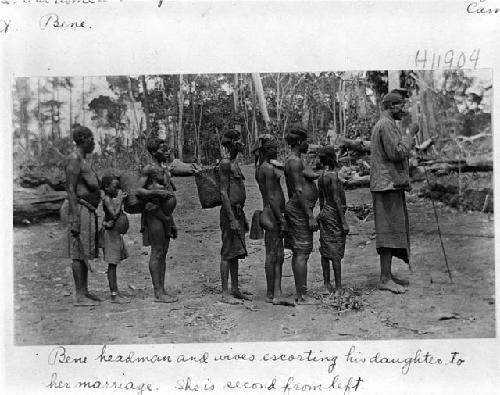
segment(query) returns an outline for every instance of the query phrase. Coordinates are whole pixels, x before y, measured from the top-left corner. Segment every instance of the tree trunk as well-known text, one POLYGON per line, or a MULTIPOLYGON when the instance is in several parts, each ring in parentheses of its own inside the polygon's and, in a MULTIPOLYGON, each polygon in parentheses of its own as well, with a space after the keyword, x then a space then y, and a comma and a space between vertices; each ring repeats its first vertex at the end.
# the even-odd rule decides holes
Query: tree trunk
POLYGON ((395 89, 399 89, 400 87, 400 71, 398 70, 389 70, 388 73, 388 90, 389 92, 395 89))
POLYGON ((252 77, 259 104, 260 111, 266 126, 266 128, 268 128, 270 123, 270 119, 268 114, 266 102, 263 89, 261 78, 259 73, 252 73, 252 77))
POLYGON ((72 119, 73 115, 72 106, 72 88, 71 77, 68 78, 69 84, 69 119, 70 117, 69 124, 69 135, 70 141, 73 141, 72 137, 72 127, 71 127, 73 122, 72 119))
POLYGON ((29 100, 29 78, 20 78, 16 80, 16 88, 20 103, 20 111, 19 115, 20 119, 20 128, 21 134, 24 138, 25 142, 25 154, 27 160, 31 157, 30 143, 30 139, 28 126, 29 122, 28 106, 29 100))
POLYGON ((357 78, 356 83, 356 93, 358 106, 358 110, 360 117, 365 117, 367 112, 366 101, 366 97, 364 85, 357 78))
POLYGON ((236 72, 234 75, 234 82, 233 97, 234 113, 235 117, 238 121, 235 123, 234 128, 240 132, 241 135, 242 128, 241 125, 239 121, 240 117, 240 113, 239 94, 239 82, 238 75, 236 72))
POLYGON ((82 77, 82 109, 81 107, 82 113, 82 125, 85 125, 85 77, 82 77))
POLYGON ((426 139, 439 132, 436 118, 435 114, 434 91, 433 93, 434 85, 434 71, 424 71, 423 74, 425 84, 424 93, 424 112, 427 119, 428 131, 429 135, 423 136, 426 139))
POLYGON ((339 118, 338 116, 339 133, 342 137, 343 135, 343 108, 342 79, 339 79, 338 92, 337 91, 339 107, 338 112, 339 118))
POLYGON ((183 158, 183 150, 184 142, 183 127, 184 105, 184 95, 183 88, 184 82, 183 75, 179 73, 179 81, 178 104, 178 122, 177 145, 178 157, 182 162, 183 158))
POLYGON ((253 137, 254 137, 253 141, 257 141, 258 137, 258 132, 256 118, 256 103, 257 101, 256 96, 255 89, 252 88, 255 85, 251 84, 252 106, 252 127, 253 137))
POLYGON ((309 103, 307 93, 305 93, 304 98, 302 105, 302 112, 301 123, 303 128, 307 129, 308 127, 310 115, 309 103))
POLYGON ((144 96, 143 103, 145 117, 146 123, 146 138, 150 138, 151 128, 149 112, 149 103, 147 87, 146 80, 144 75, 141 75, 140 78, 144 96))
POLYGON ((201 104, 199 114, 200 112, 199 119, 199 120, 197 128, 197 140, 196 138, 197 144, 196 150, 197 154, 196 158, 198 164, 201 164, 201 153, 200 149, 201 145, 200 143, 201 135, 201 129, 203 113, 203 104, 201 104))
POLYGON ((281 107, 280 98, 280 73, 278 73, 276 79, 276 123, 280 128, 281 124, 281 112, 280 105, 281 107))
MULTIPOLYGON (((128 77, 128 93, 127 91, 129 98, 129 107, 131 110, 133 114, 135 123, 135 127, 137 131, 137 135, 139 136, 140 132, 140 127, 135 107, 135 100, 133 96, 132 85, 132 81, 131 77, 128 77)), ((134 139, 135 135, 134 129, 132 129, 132 140, 134 139)))
MULTIPOLYGON (((38 136, 39 138, 39 154, 41 155, 43 151, 44 143, 44 123, 42 122, 40 110, 40 78, 37 78, 37 118, 39 130, 38 136)), ((70 139, 71 143, 73 141, 72 137, 72 133, 71 124, 70 127, 70 139)), ((70 95, 70 114, 71 112, 71 93, 70 95)))

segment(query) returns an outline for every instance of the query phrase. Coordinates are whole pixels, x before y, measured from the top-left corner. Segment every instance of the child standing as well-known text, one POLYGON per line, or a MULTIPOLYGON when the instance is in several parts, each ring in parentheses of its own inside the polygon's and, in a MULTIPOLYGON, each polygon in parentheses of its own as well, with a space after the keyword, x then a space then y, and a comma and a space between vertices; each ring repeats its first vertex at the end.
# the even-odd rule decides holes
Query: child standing
POLYGON ((336 154, 333 146, 327 146, 321 148, 318 153, 320 162, 324 168, 318 181, 319 193, 319 201, 321 210, 318 219, 320 231, 320 243, 321 265, 322 265, 325 293, 340 292, 341 288, 341 262, 344 256, 346 236, 349 232, 349 228, 345 218, 346 202, 345 193, 343 189, 341 181, 338 176, 336 154), (335 280, 335 291, 330 283, 330 260, 332 263, 335 280))
POLYGON ((118 290, 117 279, 117 265, 128 256, 123 239, 123 235, 127 232, 129 226, 127 217, 123 210, 123 202, 128 193, 121 191, 120 183, 117 177, 108 175, 103 177, 102 182, 102 188, 105 192, 105 196, 103 202, 104 216, 103 227, 100 232, 100 244, 103 249, 105 262, 109 264, 107 273, 111 295, 111 303, 129 303, 130 299, 120 294, 118 290))

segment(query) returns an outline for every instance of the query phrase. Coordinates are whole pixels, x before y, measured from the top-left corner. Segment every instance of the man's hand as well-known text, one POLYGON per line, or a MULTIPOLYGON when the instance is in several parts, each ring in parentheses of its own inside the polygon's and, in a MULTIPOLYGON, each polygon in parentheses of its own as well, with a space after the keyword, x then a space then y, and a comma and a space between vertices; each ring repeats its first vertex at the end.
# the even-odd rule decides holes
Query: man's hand
POLYGON ((348 235, 350 231, 349 227, 347 223, 344 223, 343 226, 343 231, 344 235, 348 235))
POLYGON ((309 229, 314 232, 318 230, 319 228, 318 221, 317 223, 316 217, 315 219, 313 215, 310 219, 309 217, 308 226, 309 224, 309 229))
POLYGON ((70 223, 70 230, 73 236, 78 236, 80 233, 80 219, 78 218, 74 218, 70 223))
POLYGON ((170 191, 164 190, 160 190, 156 192, 158 193, 157 194, 160 199, 169 199, 173 197, 175 195, 170 191))
POLYGON ((288 233, 288 226, 285 220, 283 219, 280 223, 280 236, 283 237, 288 233))
POLYGON ((171 235, 172 239, 177 239, 178 234, 178 230, 176 226, 172 226, 171 229, 171 235))
POLYGON ((120 190, 119 189, 117 197, 119 202, 123 202, 123 201, 128 195, 128 193, 124 191, 120 190))
POLYGON ((239 231, 240 229, 240 227, 238 221, 235 219, 234 219, 230 221, 230 229, 234 231, 239 231))
POLYGON ((145 205, 145 211, 151 211, 155 210, 159 208, 159 206, 151 202, 147 202, 145 205))
POLYGON ((419 125, 415 123, 414 123, 410 125, 409 129, 409 133, 412 137, 417 135, 416 134, 419 132, 419 125))
POLYGON ((204 169, 201 166, 195 163, 193 163, 192 166, 193 173, 196 174, 202 171, 204 169))

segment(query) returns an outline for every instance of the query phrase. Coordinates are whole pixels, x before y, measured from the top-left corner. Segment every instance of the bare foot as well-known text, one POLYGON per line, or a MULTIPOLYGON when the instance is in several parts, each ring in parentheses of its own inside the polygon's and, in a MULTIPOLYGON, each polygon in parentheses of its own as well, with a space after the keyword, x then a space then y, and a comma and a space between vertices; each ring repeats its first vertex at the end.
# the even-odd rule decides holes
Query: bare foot
POLYGON ((409 280, 403 279, 398 278, 393 275, 391 275, 392 281, 399 285, 407 287, 408 285, 409 287, 409 280))
POLYGON ((323 288, 322 295, 327 296, 325 295, 330 295, 334 290, 332 285, 330 284, 332 283, 326 283, 323 288))
POLYGON ((87 291, 85 294, 85 297, 94 301, 101 302, 99 301, 103 301, 100 298, 93 294, 87 291))
POLYGON ((336 296, 342 296, 344 293, 344 289, 341 287, 337 288, 336 287, 333 291, 333 295, 336 296))
POLYGON ((244 300, 251 301, 252 299, 250 295, 252 294, 248 292, 242 292, 239 290, 234 290, 230 292, 232 293, 231 294, 234 298, 244 300))
POLYGON ((223 293, 221 297, 221 302, 224 303, 232 305, 239 305, 243 304, 243 301, 241 300, 235 299, 231 297, 230 296, 229 294, 225 293, 223 293))
POLYGON ((83 295, 79 295, 81 296, 75 296, 73 300, 73 305, 76 306, 95 306, 99 305, 99 303, 93 300, 88 298, 83 295))
POLYGON ((178 298, 176 297, 171 296, 167 295, 158 295, 160 296, 156 296, 154 302, 157 303, 173 303, 178 301, 178 298))
POLYGON ((384 290, 392 292, 396 294, 402 294, 406 292, 406 289, 400 285, 396 284, 393 280, 389 280, 385 282, 379 282, 378 287, 379 290, 384 290))
POLYGON ((113 295, 112 293, 111 298, 111 303, 122 304, 130 303, 131 302, 130 298, 124 296, 120 294, 117 294, 113 295))
POLYGON ((273 303, 274 300, 272 296, 266 296, 265 302, 268 303, 273 303))
POLYGON ((290 306, 294 307, 295 305, 295 303, 293 301, 285 299, 286 298, 275 298, 272 300, 272 304, 275 305, 290 306))
POLYGON ((303 295, 301 297, 295 298, 295 305, 312 305, 317 304, 315 301, 308 298, 303 295))

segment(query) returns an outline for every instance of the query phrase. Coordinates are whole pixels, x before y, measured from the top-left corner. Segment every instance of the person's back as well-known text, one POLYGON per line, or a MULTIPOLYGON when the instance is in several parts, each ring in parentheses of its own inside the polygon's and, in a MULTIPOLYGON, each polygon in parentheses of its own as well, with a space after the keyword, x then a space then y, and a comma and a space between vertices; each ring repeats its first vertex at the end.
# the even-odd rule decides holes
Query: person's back
POLYGON ((281 212, 284 212, 285 204, 285 200, 283 191, 280 182, 282 174, 282 170, 280 170, 274 165, 266 161, 261 164, 258 168, 257 173, 257 180, 259 187, 263 200, 263 206, 266 207, 271 203, 268 199, 270 194, 268 190, 267 191, 266 181, 269 181, 273 183, 273 196, 274 200, 279 206, 281 212))
POLYGON ((319 153, 319 159, 324 168, 318 181, 320 206, 321 210, 317 220, 320 228, 320 252, 324 283, 324 291, 328 294, 334 291, 330 281, 330 260, 332 263, 336 285, 335 290, 339 291, 341 288, 341 262, 344 256, 346 236, 349 232, 349 228, 344 214, 346 205, 345 194, 336 170, 337 166, 336 156, 334 147, 329 146, 321 149, 319 153))
POLYGON ((343 210, 345 210, 346 204, 345 193, 340 180, 337 170, 323 170, 318 180, 319 194, 323 196, 324 200, 324 204, 328 205, 336 210, 336 201, 335 190, 330 186, 335 185, 339 195, 343 210))

